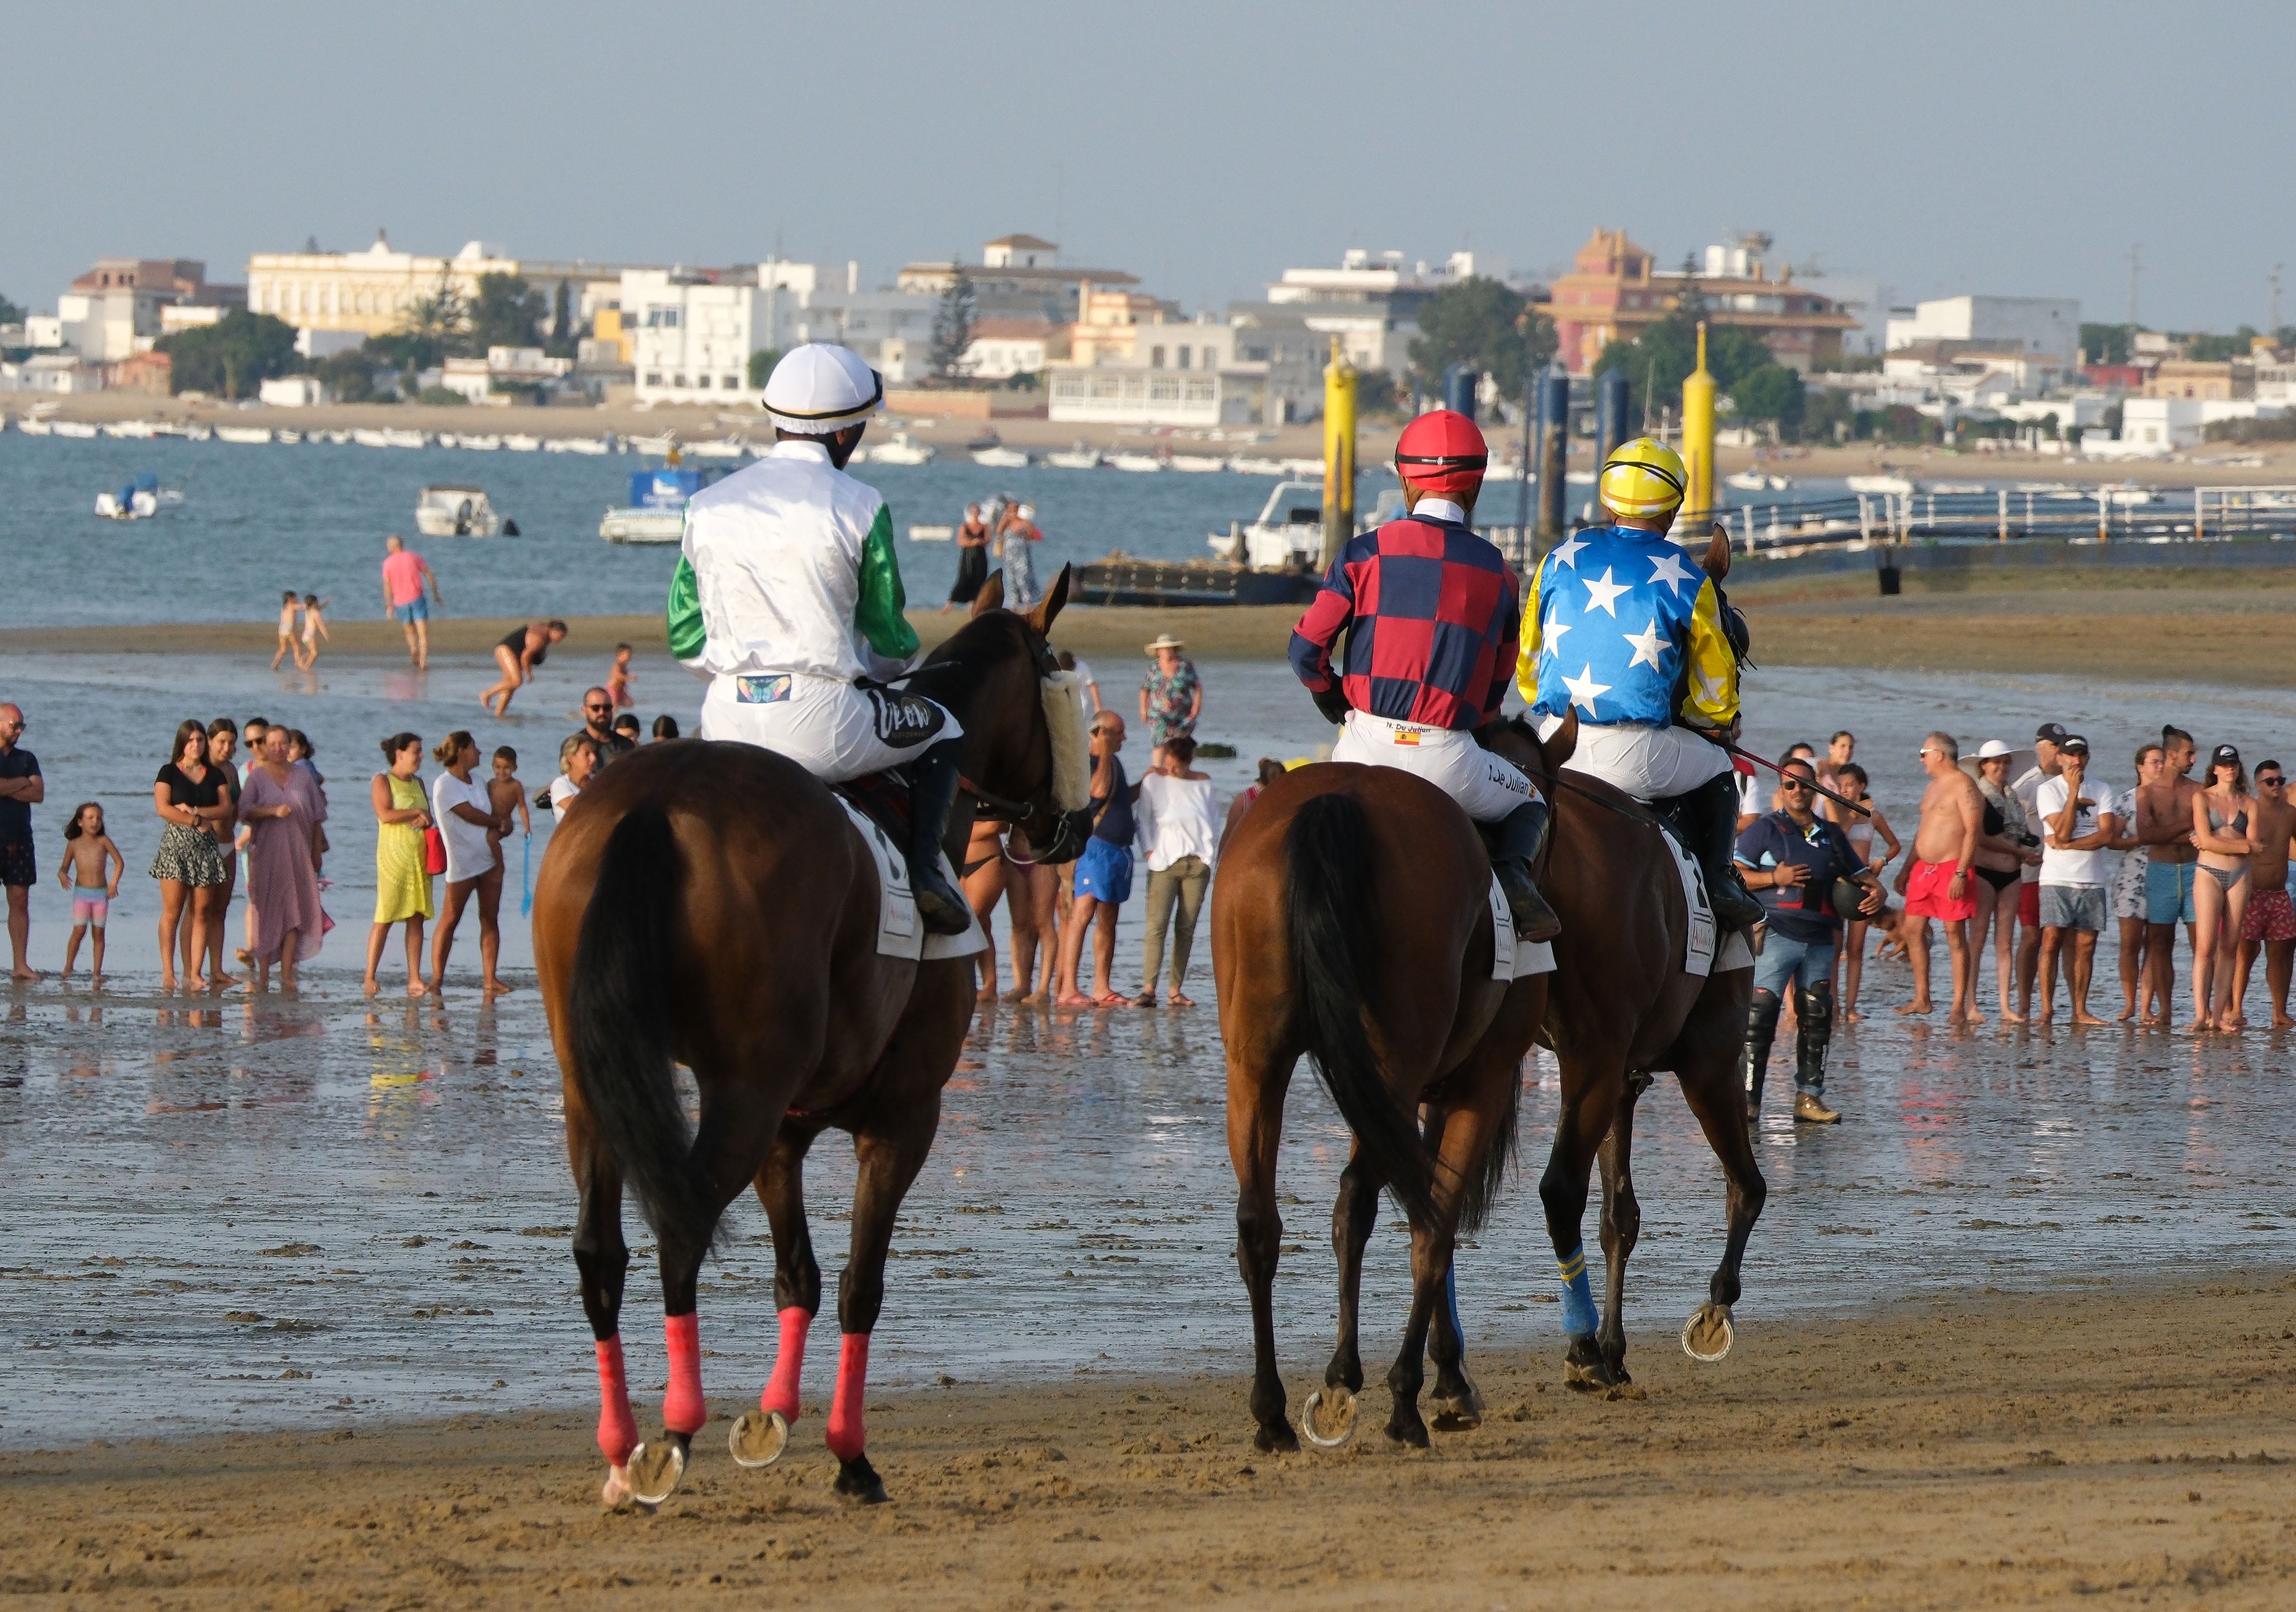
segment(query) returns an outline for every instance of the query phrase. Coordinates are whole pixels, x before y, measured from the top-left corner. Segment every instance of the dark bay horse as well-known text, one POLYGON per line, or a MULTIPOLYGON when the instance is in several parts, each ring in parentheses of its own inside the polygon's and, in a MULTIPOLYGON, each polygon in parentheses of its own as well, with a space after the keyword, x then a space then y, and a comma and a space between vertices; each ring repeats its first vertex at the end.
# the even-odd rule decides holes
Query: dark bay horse
MULTIPOLYGON (((804 1342, 822 1290, 804 1214, 800 1167, 810 1143, 831 1126, 852 1134, 859 1167, 838 1310, 842 1347, 825 1440, 840 1462, 838 1492, 868 1501, 885 1496, 864 1449, 863 1398, 869 1337, 883 1301, 885 1264, 898 1209, 935 1139, 941 1097, 973 1010, 972 957, 917 962, 878 952, 882 897, 873 854, 831 792, 789 760, 748 744, 687 740, 640 748, 595 778, 551 840, 534 901, 536 961, 562 1074, 570 1158, 581 1198, 573 1250, 598 1356, 607 1503, 657 1503, 675 1489, 707 1412, 701 1385, 696 1276, 726 1205, 752 1181, 773 1224, 782 1342, 758 1412, 741 1418, 730 1439, 736 1460, 754 1467, 779 1458, 796 1417, 804 1342), (660 1439, 638 1443, 617 1326, 627 1262, 619 1205, 628 1184, 657 1235, 670 1366, 660 1439), (698 1129, 689 1130, 673 1078, 676 1064, 690 1066, 701 1098, 698 1129)), ((1055 861, 1081 847, 1088 773, 1074 692, 1052 659, 1046 637, 1068 594, 1065 569, 1040 607, 1023 616, 1002 609, 1001 574, 984 588, 971 621, 908 679, 911 688, 943 703, 964 726, 965 790, 947 829, 952 856, 962 856, 977 808, 1013 820, 1018 849, 1055 861)))
MULTIPOLYGON (((1387 1378, 1394 1400, 1388 1436, 1423 1448, 1430 1438, 1418 1407, 1424 1350, 1436 1361, 1437 1428, 1472 1427, 1480 1420, 1481 1401, 1465 1369, 1463 1338, 1447 1290, 1456 1235, 1482 1223, 1513 1149, 1521 1062, 1546 1010, 1546 975, 1495 982, 1491 861, 1469 818, 1433 785, 1398 770, 1331 762, 1301 769, 1268 787, 1230 836, 1213 891, 1212 945, 1226 1063, 1229 1147, 1239 1186, 1239 1258, 1252 1311, 1257 1369, 1250 1401, 1262 1452, 1298 1450, 1276 1363, 1272 1299, 1283 1230, 1274 1188, 1285 1096, 1298 1059, 1308 1056, 1356 1138, 1332 1218, 1340 1271, 1340 1335, 1321 1389, 1309 1396, 1300 1426, 1313 1443, 1330 1448, 1353 1435, 1363 1379, 1356 1320, 1361 1264, 1384 1188, 1406 1212, 1412 1230, 1413 1300, 1401 1350, 1387 1378)), ((1554 745, 1556 761, 1568 753, 1575 725, 1554 745)))

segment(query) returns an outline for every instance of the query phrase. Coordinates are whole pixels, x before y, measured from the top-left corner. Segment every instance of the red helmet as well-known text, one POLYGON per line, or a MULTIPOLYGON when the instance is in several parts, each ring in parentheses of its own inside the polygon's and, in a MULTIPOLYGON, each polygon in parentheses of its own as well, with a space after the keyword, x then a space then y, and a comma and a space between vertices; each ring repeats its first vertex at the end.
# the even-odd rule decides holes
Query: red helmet
POLYGON ((1405 427, 1397 442, 1396 461, 1398 475, 1405 483, 1447 497, 1472 496, 1479 488, 1488 465, 1488 445, 1475 424, 1464 415, 1451 409, 1438 409, 1418 415, 1405 427))

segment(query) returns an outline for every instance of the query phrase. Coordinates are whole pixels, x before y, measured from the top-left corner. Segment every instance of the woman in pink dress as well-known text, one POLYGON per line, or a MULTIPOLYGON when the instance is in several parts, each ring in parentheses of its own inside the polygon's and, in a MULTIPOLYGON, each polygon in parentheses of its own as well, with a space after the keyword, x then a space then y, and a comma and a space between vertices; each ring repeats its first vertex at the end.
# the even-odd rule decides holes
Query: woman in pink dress
POLYGON ((328 922, 321 909, 314 851, 318 827, 327 816, 324 798, 307 771, 291 763, 290 731, 275 727, 268 729, 242 786, 238 814, 248 859, 248 899, 251 955, 256 973, 249 987, 256 992, 268 991, 270 966, 279 965, 283 991, 295 991, 297 964, 318 954, 328 922))

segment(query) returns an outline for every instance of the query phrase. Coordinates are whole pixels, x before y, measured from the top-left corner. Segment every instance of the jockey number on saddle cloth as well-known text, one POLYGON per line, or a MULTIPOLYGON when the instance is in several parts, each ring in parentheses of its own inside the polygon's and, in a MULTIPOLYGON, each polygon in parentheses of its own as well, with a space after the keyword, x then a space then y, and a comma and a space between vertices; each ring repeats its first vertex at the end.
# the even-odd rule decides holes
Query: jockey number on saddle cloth
POLYGON ((1565 769, 1602 778, 1673 818, 1702 868, 1714 914, 1724 925, 1749 929, 1763 914, 1739 878, 1734 859, 1738 800, 1727 742, 1738 730, 1738 662, 1719 589, 1667 534, 1683 498, 1687 475, 1675 451, 1645 437, 1627 442, 1610 456, 1600 474, 1597 492, 1611 523, 1579 530, 1550 550, 1533 574, 1520 629, 1518 680, 1542 736, 1551 734, 1575 705, 1579 723, 1576 748, 1565 769))
POLYGON ((1344 726, 1332 760, 1406 770, 1442 788, 1479 824, 1494 825, 1492 862, 1519 935, 1538 942, 1554 937, 1561 925, 1536 885, 1532 868, 1548 825, 1548 805, 1521 770, 1477 744, 1473 731, 1496 717, 1516 661, 1519 590, 1500 551, 1468 524, 1487 465, 1487 444, 1474 423, 1457 412, 1438 409, 1414 418, 1399 436, 1395 460, 1407 507, 1405 516, 1353 538, 1341 552, 1291 637, 1288 658, 1324 716, 1344 726), (1332 669, 1333 650, 1343 630, 1348 637, 1341 668, 1332 669))
POLYGON ((672 654, 710 684, 702 703, 701 737, 750 743, 786 756, 827 784, 900 767, 911 784, 913 822, 907 857, 912 892, 928 930, 959 934, 972 923, 969 904, 941 872, 941 838, 960 784, 961 725, 938 703, 885 686, 915 662, 920 642, 907 621, 890 514, 882 494, 843 471, 882 399, 882 379, 847 348, 818 343, 797 346, 773 368, 763 398, 778 440, 766 456, 691 499, 667 613, 672 654))

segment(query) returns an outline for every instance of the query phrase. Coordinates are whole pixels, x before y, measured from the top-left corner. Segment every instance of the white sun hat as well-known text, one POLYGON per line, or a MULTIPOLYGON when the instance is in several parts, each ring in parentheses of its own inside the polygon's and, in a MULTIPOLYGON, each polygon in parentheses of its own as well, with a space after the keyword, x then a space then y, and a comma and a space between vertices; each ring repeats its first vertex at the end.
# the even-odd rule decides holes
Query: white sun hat
POLYGON ((2010 756, 2014 753, 2012 747, 2005 742, 1997 739, 1988 739, 1981 744, 1976 753, 1976 759, 1982 761, 1997 757, 2010 756))
POLYGON ((882 377, 847 347, 818 342, 797 346, 776 363, 764 391, 764 406, 777 428, 803 435, 828 435, 865 421, 883 405, 882 377))

